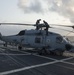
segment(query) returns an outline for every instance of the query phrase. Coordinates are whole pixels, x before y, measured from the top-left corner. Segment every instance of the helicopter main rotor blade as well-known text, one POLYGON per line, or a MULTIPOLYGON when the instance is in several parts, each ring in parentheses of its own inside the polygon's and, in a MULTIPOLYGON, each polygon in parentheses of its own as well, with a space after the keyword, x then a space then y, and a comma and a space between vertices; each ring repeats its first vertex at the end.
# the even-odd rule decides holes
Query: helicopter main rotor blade
POLYGON ((74 25, 70 26, 68 25, 64 25, 56 24, 49 24, 52 25, 59 26, 66 27, 70 27, 74 29, 74 25))
POLYGON ((68 30, 60 28, 52 27, 52 28, 61 30, 74 33, 73 31, 68 30))
POLYGON ((0 25, 24 25, 29 26, 33 26, 35 24, 30 24, 18 23, 0 23, 0 25))
MULTIPOLYGON (((22 23, 0 23, 0 25, 21 25, 32 26, 36 26, 36 24, 32 24, 22 23)), ((52 28, 50 25, 60 26, 67 27, 72 27, 74 30, 74 25, 72 26, 66 25, 54 24, 49 24, 49 29, 50 28, 52 28)))

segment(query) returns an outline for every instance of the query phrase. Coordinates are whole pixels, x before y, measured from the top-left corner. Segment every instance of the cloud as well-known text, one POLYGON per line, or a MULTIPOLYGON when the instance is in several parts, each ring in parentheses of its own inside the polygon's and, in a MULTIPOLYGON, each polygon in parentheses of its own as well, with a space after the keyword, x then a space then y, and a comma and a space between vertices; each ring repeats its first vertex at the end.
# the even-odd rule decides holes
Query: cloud
POLYGON ((19 7, 23 9, 25 13, 33 13, 31 12, 40 13, 47 13, 45 12, 50 11, 58 13, 58 14, 63 16, 67 18, 73 23, 74 23, 74 0, 19 0, 19 7))
POLYGON ((74 23, 74 0, 53 0, 51 3, 50 0, 46 0, 49 2, 47 3, 51 5, 51 7, 49 7, 49 11, 57 12, 59 14, 70 19, 70 21, 74 23))
POLYGON ((19 7, 23 9, 25 13, 29 13, 33 12, 38 13, 43 12, 43 10, 40 0, 19 0, 19 7))

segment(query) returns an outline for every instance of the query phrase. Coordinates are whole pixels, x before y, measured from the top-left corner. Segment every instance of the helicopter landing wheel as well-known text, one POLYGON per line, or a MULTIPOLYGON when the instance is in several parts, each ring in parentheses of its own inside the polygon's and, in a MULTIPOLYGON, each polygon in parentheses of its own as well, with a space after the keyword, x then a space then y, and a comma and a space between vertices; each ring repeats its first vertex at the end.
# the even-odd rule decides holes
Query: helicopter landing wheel
POLYGON ((62 56, 63 55, 63 51, 56 51, 55 54, 59 56, 62 56))
POLYGON ((37 52, 39 53, 37 54, 42 55, 42 52, 40 51, 37 52))
POLYGON ((20 46, 17 47, 19 48, 17 49, 22 50, 22 47, 20 46))
POLYGON ((3 46, 6 47, 7 47, 7 43, 4 43, 3 46))
POLYGON ((54 52, 50 51, 50 55, 54 55, 54 52))
POLYGON ((45 48, 44 48, 38 51, 39 56, 40 55, 44 55, 48 53, 47 52, 45 48))

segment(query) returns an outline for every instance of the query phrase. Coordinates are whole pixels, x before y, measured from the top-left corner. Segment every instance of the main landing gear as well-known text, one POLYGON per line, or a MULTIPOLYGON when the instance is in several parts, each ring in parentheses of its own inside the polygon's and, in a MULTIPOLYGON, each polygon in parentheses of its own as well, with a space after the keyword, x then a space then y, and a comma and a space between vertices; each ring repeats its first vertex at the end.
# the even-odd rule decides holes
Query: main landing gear
POLYGON ((47 54, 51 55, 55 55, 62 56, 64 51, 62 50, 58 50, 50 51, 44 48, 38 51, 39 56, 40 55, 49 55, 47 54))
POLYGON ((40 55, 45 55, 49 53, 46 49, 47 48, 43 48, 39 50, 38 53, 40 55))

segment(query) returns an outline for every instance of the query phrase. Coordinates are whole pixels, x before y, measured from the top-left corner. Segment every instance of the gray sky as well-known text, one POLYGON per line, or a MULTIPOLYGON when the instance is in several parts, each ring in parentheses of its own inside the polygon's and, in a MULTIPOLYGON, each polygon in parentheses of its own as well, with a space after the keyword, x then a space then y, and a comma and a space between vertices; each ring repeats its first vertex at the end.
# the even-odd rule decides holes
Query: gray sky
MULTIPOLYGON (((37 19, 41 18, 42 20, 46 20, 48 23, 53 24, 74 24, 74 0, 0 0, 0 22, 13 22, 28 23, 35 23, 37 19)), ((19 32, 19 30, 25 29, 28 28, 26 29, 35 28, 33 27, 16 26, 0 26, 0 32, 4 35, 6 35, 15 34, 19 32)), ((64 31, 59 30, 61 31, 59 31, 60 33, 64 31)), ((63 32, 66 34, 67 33, 69 32, 63 32)), ((57 32, 58 32, 58 30, 54 30, 57 32)), ((52 28, 51 31, 53 31, 52 28)), ((74 35, 74 34, 70 34, 73 35, 74 35)))

